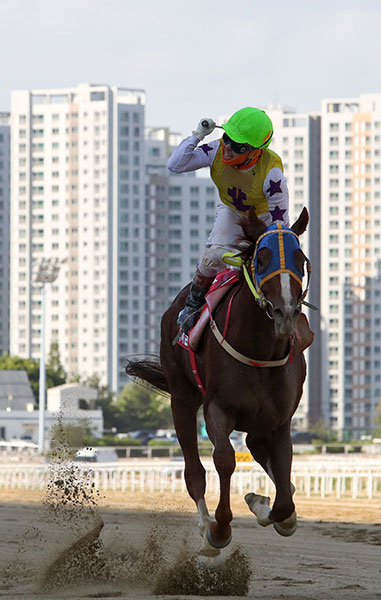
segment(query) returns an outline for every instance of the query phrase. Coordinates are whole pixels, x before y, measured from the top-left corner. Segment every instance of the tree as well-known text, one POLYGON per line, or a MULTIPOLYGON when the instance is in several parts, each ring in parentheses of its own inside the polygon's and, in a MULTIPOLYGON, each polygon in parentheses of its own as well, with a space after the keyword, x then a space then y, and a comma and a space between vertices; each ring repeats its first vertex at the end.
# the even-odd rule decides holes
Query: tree
POLYGON ((117 410, 115 406, 113 393, 111 393, 106 385, 101 385, 100 378, 96 373, 82 381, 83 385, 97 390, 96 408, 100 408, 103 412, 104 424, 104 429, 112 429, 115 425, 115 421, 117 410))
POLYGON ((316 434, 321 441, 329 443, 330 442, 337 441, 337 433, 331 429, 330 430, 322 418, 310 424, 308 428, 309 432, 316 434))
POLYGON ((82 379, 79 373, 72 373, 69 378, 68 382, 71 383, 83 383, 82 379))
POLYGON ((11 356, 5 352, 0 358, 0 370, 24 370, 27 372, 29 381, 37 403, 38 403, 39 391, 39 362, 31 358, 26 359, 16 356, 11 356))
POLYGON ((116 411, 114 425, 120 431, 126 432, 141 429, 150 429, 167 428, 173 426, 169 398, 165 397, 153 391, 149 391, 141 386, 134 383, 129 383, 123 389, 116 399, 115 404, 116 411))
POLYGON ((372 432, 373 437, 377 437, 375 438, 381 437, 381 403, 379 403, 376 408, 376 415, 374 418, 374 424, 377 426, 372 432))
POLYGON ((67 375, 62 365, 60 360, 59 347, 58 342, 51 342, 50 351, 48 357, 48 361, 46 365, 46 374, 47 388, 54 387, 66 383, 66 379, 67 375))

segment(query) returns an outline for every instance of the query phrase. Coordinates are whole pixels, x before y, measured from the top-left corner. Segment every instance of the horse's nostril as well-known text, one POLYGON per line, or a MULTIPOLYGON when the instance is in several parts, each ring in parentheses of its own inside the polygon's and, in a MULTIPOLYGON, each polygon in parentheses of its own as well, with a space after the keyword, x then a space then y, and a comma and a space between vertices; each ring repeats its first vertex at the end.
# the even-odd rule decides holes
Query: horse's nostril
POLYGON ((298 309, 295 309, 293 313, 293 317, 294 319, 298 318, 301 312, 300 308, 296 308, 298 309))
POLYGON ((273 311, 273 315, 275 320, 281 320, 284 318, 284 314, 282 309, 279 308, 275 308, 273 311))

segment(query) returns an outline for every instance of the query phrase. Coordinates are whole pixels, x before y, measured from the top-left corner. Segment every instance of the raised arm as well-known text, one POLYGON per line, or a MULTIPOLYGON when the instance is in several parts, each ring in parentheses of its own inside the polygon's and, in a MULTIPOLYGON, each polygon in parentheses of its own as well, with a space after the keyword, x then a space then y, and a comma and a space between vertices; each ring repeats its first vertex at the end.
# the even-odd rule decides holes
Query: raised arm
POLYGON ((215 127, 215 122, 211 119, 202 119, 199 124, 196 130, 192 132, 192 135, 184 139, 174 151, 168 161, 167 166, 170 171, 176 173, 182 173, 196 170, 203 167, 211 166, 216 155, 219 145, 218 140, 198 146, 199 142, 203 140, 205 136, 211 133, 215 127))

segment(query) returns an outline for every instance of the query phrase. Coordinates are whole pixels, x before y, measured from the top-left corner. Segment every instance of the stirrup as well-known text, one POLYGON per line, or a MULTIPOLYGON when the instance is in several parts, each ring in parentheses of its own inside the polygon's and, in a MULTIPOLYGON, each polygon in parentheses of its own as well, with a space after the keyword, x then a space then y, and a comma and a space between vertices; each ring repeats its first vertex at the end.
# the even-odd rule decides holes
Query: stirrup
POLYGON ((180 327, 179 330, 177 334, 173 340, 172 341, 172 346, 176 346, 177 343, 183 334, 184 333, 180 327))

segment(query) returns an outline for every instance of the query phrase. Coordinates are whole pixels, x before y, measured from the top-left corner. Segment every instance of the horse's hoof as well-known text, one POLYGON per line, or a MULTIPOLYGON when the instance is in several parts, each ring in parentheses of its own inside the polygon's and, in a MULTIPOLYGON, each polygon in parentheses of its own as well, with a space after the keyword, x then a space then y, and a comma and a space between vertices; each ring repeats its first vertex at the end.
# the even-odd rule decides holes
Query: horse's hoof
POLYGON ((253 497, 256 495, 253 493, 247 493, 244 497, 244 499, 248 506, 250 507, 251 503, 252 505, 253 497))
POLYGON ((273 526, 277 533, 284 537, 288 537, 294 534, 297 528, 297 520, 295 510, 292 515, 287 519, 281 522, 275 523, 274 522, 273 526))
POLYGON ((220 549, 224 548, 229 545, 232 539, 232 534, 230 534, 227 540, 223 541, 220 542, 215 540, 211 537, 211 532, 209 527, 206 533, 206 538, 209 543, 213 548, 220 549))
POLYGON ((259 494, 251 493, 247 493, 244 497, 244 499, 251 511, 253 505, 257 504, 269 506, 270 504, 270 498, 266 496, 263 496, 259 494))
POLYGON ((270 511, 270 498, 266 496, 262 496, 258 494, 252 493, 247 493, 244 498, 251 512, 257 517, 257 521, 259 525, 265 527, 273 523, 269 517, 270 511))
POLYGON ((223 566, 224 562, 224 560, 221 554, 217 555, 212 557, 211 556, 199 555, 198 554, 196 558, 197 562, 202 568, 214 571, 219 569, 223 566))

